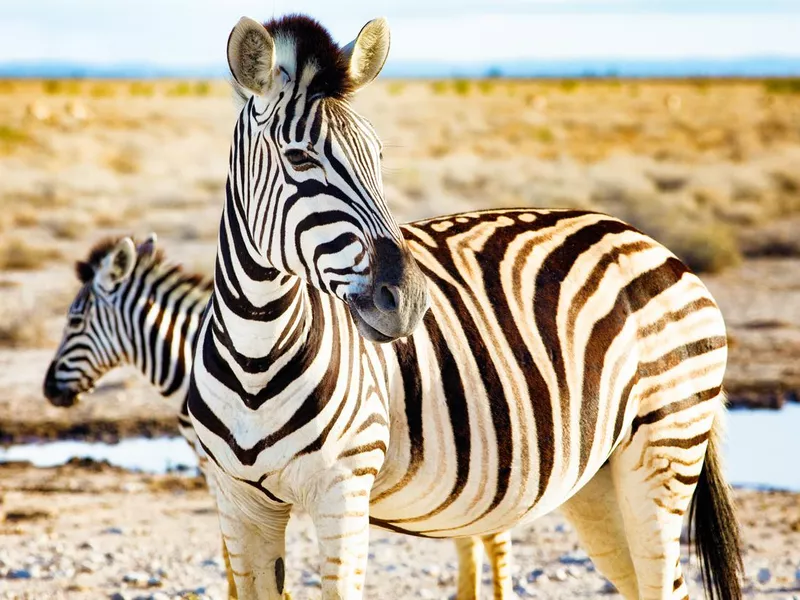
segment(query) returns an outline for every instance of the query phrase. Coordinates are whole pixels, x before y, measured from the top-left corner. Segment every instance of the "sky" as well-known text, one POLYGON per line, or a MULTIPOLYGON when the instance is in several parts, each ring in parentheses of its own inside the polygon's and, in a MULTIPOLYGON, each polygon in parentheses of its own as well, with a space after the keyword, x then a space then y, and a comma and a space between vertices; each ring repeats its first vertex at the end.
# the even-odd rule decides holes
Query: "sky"
POLYGON ((350 41, 368 19, 378 16, 388 17, 392 33, 391 60, 463 63, 515 59, 619 58, 628 59, 730 58, 745 56, 800 56, 800 0, 136 0, 3 0, 0 21, 0 62, 55 60, 103 65, 127 63, 196 67, 225 64, 225 44, 231 28, 243 14, 262 21, 288 12, 304 12, 320 20, 341 44, 350 41))

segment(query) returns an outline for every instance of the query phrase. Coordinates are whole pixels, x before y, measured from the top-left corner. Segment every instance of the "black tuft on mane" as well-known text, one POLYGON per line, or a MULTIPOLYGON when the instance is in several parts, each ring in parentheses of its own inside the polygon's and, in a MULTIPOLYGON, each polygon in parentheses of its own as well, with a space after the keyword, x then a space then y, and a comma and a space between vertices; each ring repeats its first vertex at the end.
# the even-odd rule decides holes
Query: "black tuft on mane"
MULTIPOLYGON (((103 260, 124 236, 112 237, 102 239, 93 245, 86 259, 77 261, 75 265, 76 276, 83 285, 92 281, 103 260)), ((181 280, 198 287, 209 290, 213 287, 213 282, 208 278, 199 274, 183 272, 181 265, 175 265, 174 268, 181 271, 181 280)), ((162 263, 165 259, 163 250, 157 249, 150 257, 153 263, 162 263)), ((134 239, 134 244, 138 249, 140 242, 134 239)), ((137 262, 142 259, 139 255, 137 262)))
POLYGON ((94 244, 90 250, 86 259, 82 261, 77 261, 75 265, 76 273, 79 280, 84 284, 90 282, 93 278, 96 271, 107 254, 114 248, 122 237, 106 237, 94 244))
POLYGON ((349 75, 348 60, 341 49, 332 38, 327 29, 314 19, 300 14, 291 14, 265 22, 264 26, 274 39, 286 37, 294 40, 297 59, 297 75, 301 74, 306 64, 314 63, 318 71, 309 87, 309 95, 321 94, 327 97, 344 98, 353 92, 353 85, 349 75))

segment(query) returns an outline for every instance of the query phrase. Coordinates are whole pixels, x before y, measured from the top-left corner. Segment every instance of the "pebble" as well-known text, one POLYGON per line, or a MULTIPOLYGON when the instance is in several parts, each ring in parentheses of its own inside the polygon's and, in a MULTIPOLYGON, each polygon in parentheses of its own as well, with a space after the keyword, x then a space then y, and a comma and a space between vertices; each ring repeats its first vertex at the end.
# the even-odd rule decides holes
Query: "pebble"
POLYGON ((439 567, 434 565, 426 566, 421 569, 421 572, 425 575, 436 577, 440 575, 441 571, 439 567))
POLYGON ((565 523, 560 523, 555 526, 555 532, 564 534, 569 533, 571 533, 572 530, 571 526, 565 523))
POLYGON ((560 568, 553 573, 552 577, 555 581, 562 582, 568 580, 568 575, 566 569, 560 568))
POLYGON ((138 585, 144 585, 150 579, 149 575, 143 572, 128 572, 123 577, 123 582, 130 583, 138 585))
POLYGON ((12 569, 7 573, 6 578, 9 579, 31 579, 32 577, 31 572, 26 569, 12 569))
POLYGON ((526 579, 528 583, 535 583, 540 579, 545 576, 544 569, 534 569, 527 574, 526 579))
POLYGON ((303 571, 301 578, 301 582, 303 586, 310 587, 321 587, 321 580, 319 576, 315 573, 307 571, 303 571))
POLYGON ((582 550, 576 550, 576 551, 564 554, 559 557, 559 563, 566 565, 582 565, 586 563, 590 562, 590 558, 586 552, 582 550))
POLYGON ((121 535, 123 534, 123 530, 121 528, 117 527, 110 527, 101 531, 102 534, 113 535, 121 535))
POLYGON ((772 576, 771 572, 769 568, 760 568, 757 573, 757 581, 762 584, 766 584, 770 581, 772 576))

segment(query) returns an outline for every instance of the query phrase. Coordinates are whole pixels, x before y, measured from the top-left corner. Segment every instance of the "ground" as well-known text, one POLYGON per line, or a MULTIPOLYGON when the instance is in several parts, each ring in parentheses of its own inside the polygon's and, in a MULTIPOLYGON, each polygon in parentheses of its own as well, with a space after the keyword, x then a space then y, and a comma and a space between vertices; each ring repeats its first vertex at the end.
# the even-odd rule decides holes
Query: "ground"
MULTIPOLYGON (((200 479, 179 475, 139 475, 95 463, 78 463, 54 469, 35 469, 19 464, 0 467, 0 491, 5 519, 0 525, 0 599, 58 599, 137 598, 224 598, 225 580, 212 501, 200 479)), ((744 536, 748 598, 790 598, 800 593, 798 548, 800 544, 800 502, 795 494, 738 490, 736 496, 744 536)), ((617 597, 580 549, 574 532, 557 512, 514 532, 514 582, 519 598, 565 599, 617 597)), ((373 529, 365 597, 377 599, 424 598, 449 598, 455 593, 456 557, 451 541, 419 539, 373 529)), ((287 586, 296 600, 318 597, 317 548, 311 524, 306 515, 298 514, 290 522, 287 544, 287 586)), ((685 566, 695 597, 701 597, 696 558, 685 566)), ((490 597, 487 573, 484 596, 490 597)), ((684 545, 683 555, 688 561, 689 551, 684 545)))

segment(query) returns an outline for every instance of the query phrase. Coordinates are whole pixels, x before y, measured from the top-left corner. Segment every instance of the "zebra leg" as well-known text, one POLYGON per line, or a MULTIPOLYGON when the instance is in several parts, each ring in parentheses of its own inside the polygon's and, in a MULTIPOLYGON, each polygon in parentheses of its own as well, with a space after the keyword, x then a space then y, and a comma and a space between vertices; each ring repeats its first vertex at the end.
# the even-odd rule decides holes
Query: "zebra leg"
POLYGON ((255 488, 239 481, 227 477, 222 481, 217 480, 216 498, 224 549, 229 559, 229 566, 234 582, 234 592, 240 600, 281 600, 284 596, 285 568, 285 533, 292 505, 272 503, 255 488))
POLYGON ((373 476, 348 474, 334 478, 329 486, 317 499, 309 511, 316 530, 320 549, 323 600, 357 600, 363 597, 363 590, 367 564, 369 537, 369 493, 373 480, 373 476))
POLYGON ((237 592, 229 555, 225 541, 223 538, 222 545, 222 550, 228 585, 228 600, 238 600, 238 596, 237 592))
POLYGON ((635 599, 639 597, 636 574, 628 547, 628 543, 610 468, 607 464, 581 489, 561 507, 561 512, 574 527, 584 548, 599 571, 612 582, 620 593, 627 599, 635 599))
POLYGON ((459 569, 456 600, 476 600, 480 597, 481 576, 483 560, 483 551, 476 537, 455 538, 459 569))
POLYGON ((702 469, 709 434, 715 413, 714 405, 702 411, 697 411, 687 419, 674 419, 640 427, 612 455, 610 462, 631 556, 635 568, 640 599, 673 599, 688 600, 688 590, 681 571, 680 558, 680 539, 684 515, 688 508, 702 469))
POLYGON ((493 578, 493 596, 494 600, 506 600, 513 597, 510 573, 511 567, 510 563, 511 547, 511 534, 509 530, 504 532, 482 536, 482 541, 492 568, 493 578))

